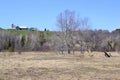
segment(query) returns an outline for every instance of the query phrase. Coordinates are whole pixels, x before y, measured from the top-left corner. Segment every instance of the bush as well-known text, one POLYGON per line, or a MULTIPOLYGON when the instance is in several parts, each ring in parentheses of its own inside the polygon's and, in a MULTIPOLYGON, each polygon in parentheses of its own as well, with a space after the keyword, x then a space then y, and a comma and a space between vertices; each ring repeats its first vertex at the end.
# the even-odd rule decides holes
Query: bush
POLYGON ((10 52, 14 52, 14 47, 10 47, 9 50, 10 52))

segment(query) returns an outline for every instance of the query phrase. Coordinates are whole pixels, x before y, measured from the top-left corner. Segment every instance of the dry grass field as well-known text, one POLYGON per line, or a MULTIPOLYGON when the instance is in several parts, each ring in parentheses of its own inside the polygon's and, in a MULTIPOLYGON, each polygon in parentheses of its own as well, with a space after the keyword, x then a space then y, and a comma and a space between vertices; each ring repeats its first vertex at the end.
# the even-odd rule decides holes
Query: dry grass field
POLYGON ((85 55, 79 54, 81 53, 69 55, 65 54, 63 55, 52 53, 32 52, 25 52, 21 54, 5 52, 1 52, 0 55, 0 80, 120 80, 120 58, 119 54, 115 53, 116 52, 112 53, 113 57, 109 58, 104 57, 104 53, 100 52, 89 53, 85 53, 85 55))

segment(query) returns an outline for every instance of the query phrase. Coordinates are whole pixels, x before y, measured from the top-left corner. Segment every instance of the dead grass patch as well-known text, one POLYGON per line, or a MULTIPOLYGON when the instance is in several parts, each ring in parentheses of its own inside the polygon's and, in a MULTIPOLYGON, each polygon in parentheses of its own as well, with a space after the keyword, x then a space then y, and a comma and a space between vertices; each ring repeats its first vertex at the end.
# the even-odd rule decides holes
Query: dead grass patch
MULTIPOLYGON (((108 58, 104 57, 104 53, 97 52, 91 53, 90 54, 86 53, 84 55, 78 54, 67 55, 62 55, 51 53, 30 52, 25 52, 20 55, 16 53, 12 53, 12 55, 8 53, 4 54, 5 53, 0 54, 0 80, 120 80, 120 75, 119 77, 120 71, 120 56, 108 58), (93 55, 92 57, 89 55, 93 55)), ((116 56, 117 53, 113 53, 111 54, 116 56)))

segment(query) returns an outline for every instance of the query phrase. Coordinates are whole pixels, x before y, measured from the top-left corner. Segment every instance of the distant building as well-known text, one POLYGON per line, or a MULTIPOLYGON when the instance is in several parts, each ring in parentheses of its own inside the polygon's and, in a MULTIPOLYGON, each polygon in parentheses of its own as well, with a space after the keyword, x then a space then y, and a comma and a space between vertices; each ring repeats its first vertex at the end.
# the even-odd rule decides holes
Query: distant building
POLYGON ((11 25, 12 29, 19 30, 27 30, 29 29, 25 26, 17 26, 13 24, 11 25))
POLYGON ((28 28, 25 26, 17 26, 13 24, 11 24, 11 28, 15 30, 26 30, 37 31, 37 29, 33 27, 29 28, 28 28))
POLYGON ((27 30, 37 31, 37 29, 32 27, 27 30))
POLYGON ((2 30, 4 29, 0 27, 0 30, 2 30))
POLYGON ((25 26, 19 26, 19 30, 27 30, 29 29, 25 26))

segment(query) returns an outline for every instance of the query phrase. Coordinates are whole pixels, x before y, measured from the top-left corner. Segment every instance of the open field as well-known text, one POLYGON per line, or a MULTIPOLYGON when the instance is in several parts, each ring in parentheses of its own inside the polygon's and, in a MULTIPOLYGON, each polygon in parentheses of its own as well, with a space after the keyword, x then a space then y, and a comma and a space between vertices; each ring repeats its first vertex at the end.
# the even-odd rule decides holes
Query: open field
POLYGON ((52 53, 32 52, 25 52, 21 54, 5 52, 1 52, 0 55, 0 80, 120 80, 120 58, 119 54, 115 53, 112 53, 113 57, 109 58, 104 57, 104 53, 96 52, 83 55, 79 53, 78 54, 70 55, 65 54, 63 55, 52 53))

